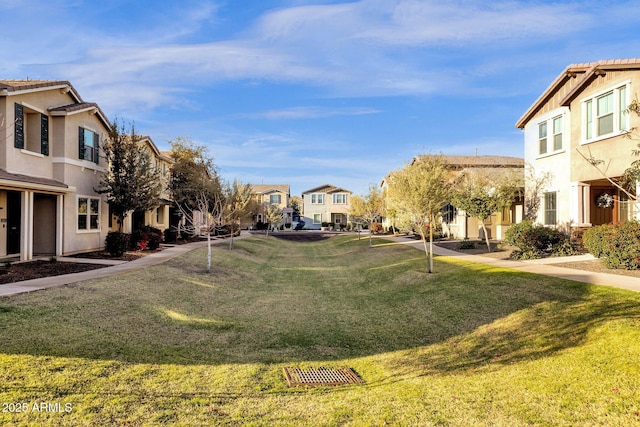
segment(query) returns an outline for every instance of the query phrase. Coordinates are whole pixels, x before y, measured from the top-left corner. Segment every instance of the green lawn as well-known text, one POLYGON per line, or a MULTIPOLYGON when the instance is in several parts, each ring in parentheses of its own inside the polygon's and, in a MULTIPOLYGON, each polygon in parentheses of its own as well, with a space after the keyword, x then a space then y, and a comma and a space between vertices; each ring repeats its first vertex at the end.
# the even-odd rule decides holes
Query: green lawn
POLYGON ((502 426, 539 425, 640 425, 640 296, 636 293, 440 258, 435 259, 435 274, 424 273, 424 254, 415 249, 375 239, 375 248, 352 235, 311 243, 290 242, 262 237, 236 241, 234 249, 214 247, 214 271, 206 273, 206 249, 195 251, 159 266, 67 287, 0 299, 0 425, 358 425, 479 425, 502 426), (366 383, 339 387, 289 388, 282 373, 283 367, 352 367, 366 383))

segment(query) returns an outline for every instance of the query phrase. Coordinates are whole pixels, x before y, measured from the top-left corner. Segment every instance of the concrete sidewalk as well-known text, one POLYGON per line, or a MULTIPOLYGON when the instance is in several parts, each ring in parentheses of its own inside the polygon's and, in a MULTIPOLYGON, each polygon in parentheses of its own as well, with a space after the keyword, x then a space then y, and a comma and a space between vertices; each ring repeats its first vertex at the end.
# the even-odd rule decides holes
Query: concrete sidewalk
MULTIPOLYGON (((114 261, 103 262, 107 267, 76 273, 35 279, 19 282, 4 284, 0 284, 0 297, 13 295, 67 285, 78 282, 93 279, 106 277, 124 272, 134 271, 154 265, 160 264, 198 248, 207 246, 207 241, 201 241, 182 245, 176 245, 129 262, 123 261, 116 261, 114 266, 114 261)), ((214 239, 211 244, 229 244, 229 239, 214 239)), ((73 258, 73 262, 79 262, 102 263, 98 260, 84 260, 73 258)), ((241 233, 240 237, 235 237, 234 240, 250 237, 249 233, 241 233)), ((65 262, 63 261, 70 258, 64 258, 58 262, 65 262)))
MULTIPOLYGON (((516 261, 496 259, 479 255, 469 255, 440 247, 434 244, 433 251, 435 255, 444 256, 466 261, 480 263, 504 268, 508 268, 537 274, 582 282, 610 286, 640 292, 640 278, 608 273, 600 273, 555 266, 554 263, 559 263, 590 260, 595 258, 590 255, 581 255, 565 257, 547 258, 539 260, 516 261)), ((423 241, 401 236, 383 236, 384 239, 400 244, 412 246, 424 251, 423 241)))

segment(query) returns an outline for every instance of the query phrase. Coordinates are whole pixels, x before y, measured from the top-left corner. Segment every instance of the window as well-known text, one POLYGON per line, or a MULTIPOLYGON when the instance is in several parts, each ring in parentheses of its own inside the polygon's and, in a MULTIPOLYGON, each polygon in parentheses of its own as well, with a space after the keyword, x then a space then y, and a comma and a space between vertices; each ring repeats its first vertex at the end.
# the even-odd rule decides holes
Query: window
POLYGON ((627 107, 628 103, 627 95, 628 91, 625 85, 599 95, 587 100, 583 101, 583 118, 584 128, 583 132, 585 141, 595 140, 615 135, 621 131, 628 130, 628 115, 625 111, 627 107))
POLYGON ((346 204, 347 202, 347 194, 333 194, 333 204, 346 204))
POLYGON ((320 193, 321 194, 312 194, 311 197, 311 203, 314 204, 324 204, 324 194, 320 193))
POLYGON ((99 138, 98 134, 88 129, 80 127, 79 130, 79 159, 82 159, 94 162, 95 164, 99 163, 99 138))
POLYGON ((557 192, 548 192, 543 196, 545 197, 544 204, 544 210, 545 214, 544 221, 545 225, 555 225, 557 222, 557 192))
POLYGON ((274 194, 270 195, 270 204, 281 204, 281 195, 279 194, 274 194))
POLYGON ((313 219, 313 223, 316 224, 321 224, 322 220, 322 214, 314 214, 313 219))
POLYGON ((563 123, 562 116, 557 116, 549 120, 546 120, 538 124, 539 155, 541 155, 562 150, 563 146, 563 123), (550 141, 553 143, 549 144, 549 129, 551 129, 550 141))
POLYGON ((88 197, 78 197, 78 219, 77 226, 78 230, 99 230, 100 201, 100 199, 88 197))
POLYGON ((48 116, 21 104, 15 103, 14 147, 49 156, 49 123, 48 116))
POLYGON ((538 127, 539 152, 541 154, 546 154, 547 152, 547 123, 546 121, 539 124, 538 127))

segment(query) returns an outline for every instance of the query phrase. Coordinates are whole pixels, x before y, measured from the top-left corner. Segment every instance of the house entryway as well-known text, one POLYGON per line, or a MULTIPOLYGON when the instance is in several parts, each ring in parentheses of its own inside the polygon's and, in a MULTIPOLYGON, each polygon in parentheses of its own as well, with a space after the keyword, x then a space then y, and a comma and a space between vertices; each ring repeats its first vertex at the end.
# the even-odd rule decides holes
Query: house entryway
POLYGON ((7 237, 6 244, 6 254, 11 255, 20 254, 21 222, 21 193, 16 191, 6 191, 7 199, 6 234, 7 237))
POLYGON ((34 197, 33 222, 33 251, 34 255, 56 255, 56 218, 57 196, 48 194, 42 194, 36 193, 34 197))

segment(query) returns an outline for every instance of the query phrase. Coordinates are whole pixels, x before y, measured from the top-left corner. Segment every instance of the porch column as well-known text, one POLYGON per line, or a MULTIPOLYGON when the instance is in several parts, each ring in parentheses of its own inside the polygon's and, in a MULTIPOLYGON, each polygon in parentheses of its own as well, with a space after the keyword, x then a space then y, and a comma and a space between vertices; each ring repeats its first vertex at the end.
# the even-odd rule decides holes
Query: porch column
POLYGON ((636 181, 636 199, 634 203, 633 204, 633 211, 631 216, 637 220, 640 220, 640 181, 636 181))
POLYGON ((63 256, 63 230, 64 205, 64 195, 61 194, 57 196, 56 211, 56 256, 63 256))
POLYGON ((21 203, 22 207, 22 214, 21 237, 20 260, 25 261, 31 260, 33 257, 33 215, 34 195, 33 191, 23 191, 21 203))
POLYGON ((590 192, 590 186, 582 182, 575 182, 570 184, 570 215, 568 219, 572 221, 574 225, 580 226, 588 223, 590 216, 590 200, 589 196, 590 192))

